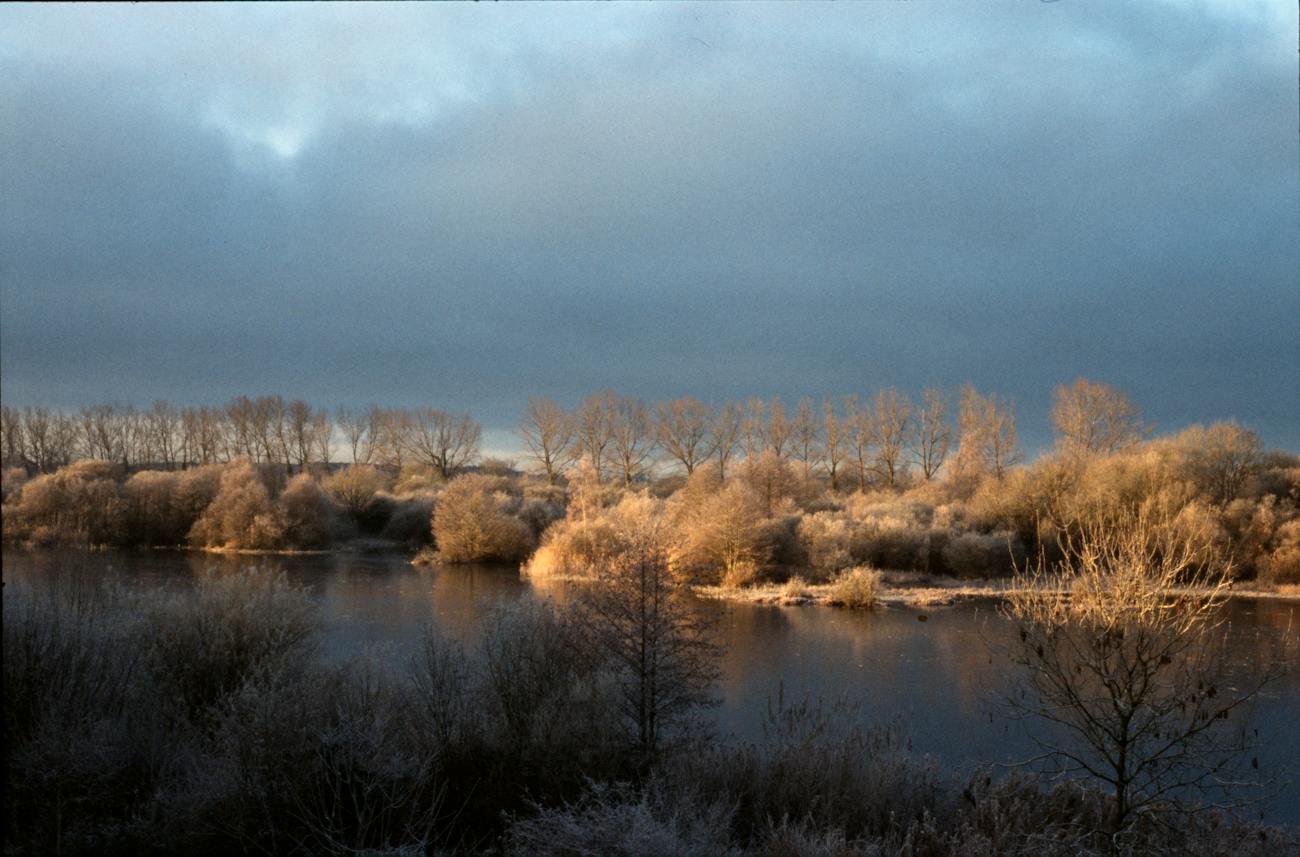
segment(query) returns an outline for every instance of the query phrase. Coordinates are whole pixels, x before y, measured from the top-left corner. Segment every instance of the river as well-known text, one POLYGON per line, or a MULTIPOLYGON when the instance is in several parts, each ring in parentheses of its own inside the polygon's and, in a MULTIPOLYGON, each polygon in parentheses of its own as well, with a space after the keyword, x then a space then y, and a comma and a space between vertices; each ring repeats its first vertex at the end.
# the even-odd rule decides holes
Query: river
MULTIPOLYGON (((898 724, 918 751, 935 755, 946 771, 962 772, 982 763, 1010 763, 1033 754, 1034 744, 1019 725, 1003 716, 1002 701, 1013 683, 1010 667, 990 654, 1011 628, 989 601, 922 610, 890 609, 856 612, 824 607, 777 607, 698 600, 697 607, 712 617, 723 646, 718 706, 710 711, 720 733, 744 740, 758 739, 769 701, 783 692, 787 701, 808 697, 843 701, 868 722, 898 724)), ((206 566, 272 562, 309 590, 325 617, 324 651, 329 658, 344 658, 366 653, 392 662, 412 653, 427 625, 471 648, 492 612, 529 599, 552 598, 562 602, 575 583, 534 583, 511 568, 484 566, 413 568, 405 556, 344 554, 264 558, 211 556, 169 551, 95 553, 6 549, 3 555, 5 587, 38 586, 62 576, 120 582, 132 586, 186 589, 206 566)), ((1300 785, 1288 781, 1300 779, 1300 669, 1291 669, 1259 695, 1252 716, 1264 773, 1275 780, 1274 793, 1253 809, 1270 821, 1300 825, 1300 785)), ((1235 599, 1226 606, 1232 663, 1242 680, 1263 665, 1300 663, 1300 602, 1235 599)))

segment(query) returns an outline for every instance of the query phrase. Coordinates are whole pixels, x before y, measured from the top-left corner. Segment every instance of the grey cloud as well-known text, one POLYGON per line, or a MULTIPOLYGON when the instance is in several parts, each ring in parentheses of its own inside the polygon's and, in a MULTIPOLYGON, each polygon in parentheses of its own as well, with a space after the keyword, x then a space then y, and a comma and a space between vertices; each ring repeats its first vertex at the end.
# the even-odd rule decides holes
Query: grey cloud
POLYGON ((18 35, 0 43, 0 155, 7 212, 0 215, 0 351, 6 401, 209 400, 272 389, 325 402, 431 402, 472 410, 493 427, 509 427, 529 393, 570 401, 606 385, 645 396, 826 395, 967 381, 1016 397, 1030 441, 1045 439, 1051 386, 1082 374, 1125 387, 1163 427, 1236 415, 1277 445, 1299 447, 1300 343, 1289 320, 1300 316, 1294 48, 1277 34, 1296 20, 1234 16, 1218 5, 876 4, 817 6, 418 7, 177 12, 146 8, 4 11, 18 35))

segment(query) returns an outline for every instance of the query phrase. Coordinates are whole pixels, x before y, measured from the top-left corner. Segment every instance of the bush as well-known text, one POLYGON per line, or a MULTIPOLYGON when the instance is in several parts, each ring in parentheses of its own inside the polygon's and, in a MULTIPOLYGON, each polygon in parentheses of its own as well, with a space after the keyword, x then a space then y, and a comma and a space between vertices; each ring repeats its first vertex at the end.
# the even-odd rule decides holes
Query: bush
POLYGON ((190 530, 188 538, 193 546, 232 549, 273 549, 281 546, 285 533, 285 525, 279 511, 273 503, 256 467, 246 459, 229 465, 221 476, 217 495, 190 530))
POLYGON ((719 582, 726 586, 736 586, 752 581, 773 556, 773 531, 767 524, 762 503, 747 485, 739 481, 732 481, 716 493, 681 511, 673 520, 679 541, 673 564, 688 576, 708 582, 719 582))
POLYGON ((474 475, 465 475, 452 480, 438 498, 432 525, 440 559, 446 562, 518 562, 525 559, 534 546, 534 538, 530 527, 518 517, 519 499, 499 490, 502 481, 489 477, 474 475))
POLYGON ((354 464, 326 478, 323 483, 324 488, 353 520, 363 529, 375 531, 381 528, 385 519, 376 517, 377 496, 388 487, 388 479, 377 468, 367 465, 354 464))
POLYGON ((279 508, 285 528, 284 541, 295 548, 304 549, 321 549, 329 547, 338 539, 346 537, 347 533, 342 516, 342 511, 329 494, 308 474, 298 474, 289 481, 279 499, 279 508))
POLYGON ((853 525, 845 516, 832 512, 824 511, 800 518, 798 525, 798 539, 807 558, 808 567, 814 579, 827 579, 854 564, 851 552, 853 525))
POLYGON ((881 572, 868 567, 860 566, 843 572, 832 581, 830 592, 829 603, 854 609, 867 609, 875 605, 882 582, 881 572))
POLYGON ((211 569, 200 576, 196 591, 167 597, 156 596, 141 606, 146 627, 143 657, 165 700, 180 706, 181 714, 192 720, 204 720, 215 715, 215 706, 257 674, 288 670, 312 652, 317 642, 318 617, 305 591, 289 584, 283 573, 270 568, 249 567, 233 574, 211 569))
POLYGON ((69 465, 52 474, 40 475, 23 484, 5 517, 4 540, 27 540, 42 544, 62 543, 92 545, 119 544, 126 541, 127 504, 116 478, 120 469, 107 462, 85 460, 69 465))
POLYGON ((1002 576, 1011 576, 1024 558, 1024 551, 1014 533, 1004 531, 985 534, 970 532, 952 534, 945 541, 940 552, 943 572, 958 577, 970 578, 1002 576))

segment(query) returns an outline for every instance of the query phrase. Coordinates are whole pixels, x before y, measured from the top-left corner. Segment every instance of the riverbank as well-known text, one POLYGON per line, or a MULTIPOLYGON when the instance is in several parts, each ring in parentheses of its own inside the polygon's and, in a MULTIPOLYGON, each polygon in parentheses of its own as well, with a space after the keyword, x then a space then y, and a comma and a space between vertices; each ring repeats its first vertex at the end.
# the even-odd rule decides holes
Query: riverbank
MULTIPOLYGON (((1013 578, 974 580, 939 577, 912 572, 882 572, 881 585, 876 595, 877 606, 900 608, 924 608, 948 606, 968 601, 1003 601, 1017 587, 1013 578)), ((745 587, 697 586, 692 589, 700 597, 729 602, 778 606, 836 606, 835 588, 831 583, 792 585, 787 583, 745 587)), ((1256 588, 1246 583, 1228 590, 1230 598, 1300 601, 1300 585, 1284 585, 1268 588, 1256 588)))

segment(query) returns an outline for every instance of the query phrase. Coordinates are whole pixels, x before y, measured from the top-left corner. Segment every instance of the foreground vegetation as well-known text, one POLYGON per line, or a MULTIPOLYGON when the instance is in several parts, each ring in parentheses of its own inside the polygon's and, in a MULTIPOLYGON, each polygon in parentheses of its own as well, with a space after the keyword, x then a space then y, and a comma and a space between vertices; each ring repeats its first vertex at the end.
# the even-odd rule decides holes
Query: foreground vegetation
POLYGON ((713 741, 691 713, 707 702, 708 641, 682 629, 684 617, 647 608, 673 596, 644 597, 666 582, 660 557, 637 552, 600 587, 605 599, 562 612, 543 606, 498 615, 468 652, 430 634, 404 667, 389 668, 362 658, 337 663, 319 656, 319 620, 306 596, 269 568, 201 578, 192 593, 122 591, 52 579, 36 590, 7 590, 4 603, 5 844, 11 854, 455 853, 681 855, 688 854, 894 855, 1287 854, 1300 844, 1295 831, 1260 827, 1209 811, 1167 814, 1152 805, 1117 826, 1121 808, 1110 794, 1076 782, 1039 779, 1029 773, 954 780, 892 729, 866 729, 845 705, 772 700, 765 739, 751 744, 713 741), (622 631, 659 628, 650 648, 669 654, 653 733, 646 731, 645 675, 638 676, 622 631))

